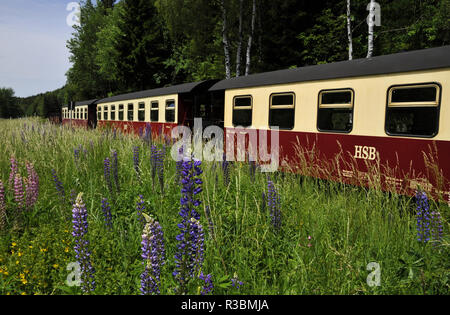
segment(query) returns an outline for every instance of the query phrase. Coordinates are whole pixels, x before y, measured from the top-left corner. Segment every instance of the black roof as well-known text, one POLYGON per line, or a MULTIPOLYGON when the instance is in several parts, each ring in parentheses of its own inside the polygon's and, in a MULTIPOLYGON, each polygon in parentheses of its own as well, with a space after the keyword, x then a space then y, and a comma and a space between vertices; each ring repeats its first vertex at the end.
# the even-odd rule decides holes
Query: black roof
POLYGON ((95 104, 97 101, 97 99, 93 99, 95 100, 91 100, 78 102, 75 103, 75 107, 90 105, 95 104))
POLYGON ((102 99, 97 101, 97 104, 108 103, 130 100, 152 97, 159 96, 175 94, 190 93, 194 91, 194 89, 207 85, 209 85, 205 87, 208 88, 213 84, 217 82, 217 80, 209 80, 205 81, 197 82, 193 83, 189 83, 167 87, 155 89, 124 94, 102 99))
POLYGON ((442 47, 413 51, 356 60, 338 62, 292 69, 262 73, 225 80, 219 82, 210 88, 210 91, 224 90, 258 86, 282 84, 301 82, 364 76, 425 70, 450 67, 450 46, 442 46, 442 47))

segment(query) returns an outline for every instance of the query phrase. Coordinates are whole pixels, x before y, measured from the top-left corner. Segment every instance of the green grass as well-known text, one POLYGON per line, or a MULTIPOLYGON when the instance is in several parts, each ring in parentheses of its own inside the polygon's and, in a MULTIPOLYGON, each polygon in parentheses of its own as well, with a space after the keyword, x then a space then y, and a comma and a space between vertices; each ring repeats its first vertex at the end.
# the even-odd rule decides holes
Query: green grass
MULTIPOLYGON (((214 229, 214 237, 206 233, 204 273, 213 275, 215 282, 214 294, 282 295, 313 294, 448 294, 450 273, 448 228, 449 206, 430 201, 432 210, 439 211, 443 217, 444 239, 435 245, 418 243, 416 233, 415 204, 411 198, 388 194, 378 191, 321 181, 293 174, 270 174, 281 199, 283 228, 279 234, 273 230, 268 210, 263 207, 262 195, 267 189, 267 175, 259 173, 252 179, 247 164, 236 163, 232 166, 230 185, 225 188, 220 164, 203 163, 202 224, 208 230, 204 207, 210 205, 214 229), (381 287, 368 287, 366 280, 370 272, 366 266, 375 261, 381 266, 381 287), (230 279, 236 274, 244 283, 240 290, 230 287, 230 279)), ((136 199, 141 194, 145 197, 147 213, 155 216, 162 225, 166 240, 167 262, 163 268, 161 294, 173 294, 177 284, 172 276, 178 229, 181 191, 176 179, 175 163, 168 154, 165 163, 165 193, 161 194, 158 183, 153 187, 150 172, 150 150, 140 138, 103 131, 73 130, 52 125, 38 119, 0 120, 1 147, 0 162, 0 178, 7 187, 7 226, 0 234, 0 294, 81 294, 81 289, 69 287, 64 283, 70 272, 65 269, 74 259, 70 202, 60 201, 50 170, 55 169, 65 188, 67 199, 72 189, 77 193, 81 192, 89 214, 89 236, 97 286, 95 294, 139 294, 140 276, 143 270, 140 247, 142 228, 136 213, 136 199), (25 161, 33 162, 40 179, 40 196, 34 208, 24 213, 17 213, 12 190, 7 186, 11 155, 19 161, 21 175, 26 175, 25 161), (103 177, 103 162, 113 149, 118 152, 121 193, 110 195, 103 177), (104 224, 101 203, 103 197, 109 198, 113 214, 113 231, 108 231, 104 224), (133 149, 136 145, 141 149, 141 181, 137 178, 133 165, 133 149), (86 151, 76 164, 73 150, 81 145, 86 151)), ((197 295, 200 282, 192 282, 189 293, 197 295)))

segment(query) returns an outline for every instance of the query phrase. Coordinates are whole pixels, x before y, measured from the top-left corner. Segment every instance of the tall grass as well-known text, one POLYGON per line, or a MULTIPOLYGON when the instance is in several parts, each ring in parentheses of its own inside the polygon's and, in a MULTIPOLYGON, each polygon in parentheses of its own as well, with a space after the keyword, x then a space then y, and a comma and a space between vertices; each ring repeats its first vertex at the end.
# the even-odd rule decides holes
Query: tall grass
MULTIPOLYGON (((257 172, 253 178, 249 166, 243 163, 233 163, 230 168, 230 183, 225 185, 220 163, 204 163, 201 221, 206 234, 204 274, 213 274, 214 294, 432 294, 448 294, 450 272, 448 227, 449 205, 432 203, 430 208, 442 214, 445 237, 440 242, 424 244, 417 241, 415 203, 413 199, 379 191, 344 185, 289 173, 263 174, 257 172), (279 233, 274 230, 268 208, 263 203, 262 193, 266 193, 269 175, 281 199, 282 227, 279 233), (367 264, 377 262, 381 268, 381 286, 369 287, 367 264), (238 289, 233 287, 230 280, 236 275, 244 284, 238 289), (209 218, 213 225, 213 233, 209 228, 209 218), (205 206, 211 210, 208 217, 205 206)), ((166 241, 167 261, 161 272, 161 294, 173 294, 177 284, 172 274, 175 267, 174 259, 178 230, 181 190, 169 147, 164 162, 164 190, 152 180, 151 149, 143 140, 134 136, 97 130, 90 131, 59 127, 38 119, 0 120, 0 180, 6 185, 7 225, 0 233, 0 294, 82 294, 80 288, 67 286, 65 282, 70 272, 66 268, 69 263, 76 261, 72 233, 70 192, 76 195, 82 191, 88 214, 90 246, 97 287, 93 294, 139 294, 140 276, 143 270, 140 248, 143 225, 139 220, 136 204, 140 195, 144 196, 146 213, 157 218, 162 227, 166 241), (17 159, 21 173, 25 174, 25 161, 33 163, 40 179, 40 195, 34 208, 21 214, 17 213, 12 190, 8 185, 11 155, 17 159), (117 151, 120 192, 110 189, 104 178, 104 160, 112 155, 112 151, 117 151), (101 205, 104 197, 110 202, 113 219, 113 229, 106 228, 101 205), (66 200, 59 198, 52 176, 53 168, 66 189, 66 200), (140 177, 136 175, 132 152, 135 147, 140 147, 140 177), (79 150, 77 159, 74 150, 79 150)), ((191 288, 190 294, 199 294, 197 281, 191 288)))

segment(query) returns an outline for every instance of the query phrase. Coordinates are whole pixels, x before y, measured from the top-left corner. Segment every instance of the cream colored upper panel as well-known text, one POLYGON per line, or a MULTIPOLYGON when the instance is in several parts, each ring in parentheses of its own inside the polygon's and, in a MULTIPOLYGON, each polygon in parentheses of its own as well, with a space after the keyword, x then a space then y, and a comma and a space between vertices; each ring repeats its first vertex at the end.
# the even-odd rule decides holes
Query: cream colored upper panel
POLYGON ((296 96, 295 131, 310 132, 318 132, 317 127, 318 99, 321 90, 352 88, 355 92, 353 131, 349 134, 356 135, 389 137, 385 132, 385 120, 388 90, 392 85, 400 85, 437 82, 442 86, 439 133, 434 140, 450 140, 450 69, 441 69, 425 71, 354 78, 328 80, 259 87, 229 90, 225 91, 225 127, 232 128, 233 99, 237 96, 250 94, 253 98, 253 128, 268 129, 270 95, 276 93, 293 92, 296 96))
POLYGON ((176 109, 175 112, 175 121, 178 122, 178 94, 169 95, 147 98, 121 101, 113 103, 100 103, 96 106, 102 108, 102 119, 103 117, 103 110, 104 106, 108 106, 108 119, 111 119, 110 113, 111 109, 111 105, 116 105, 116 119, 117 116, 119 105, 124 104, 124 121, 127 122, 128 120, 128 104, 133 104, 134 106, 133 110, 134 114, 134 122, 139 122, 138 118, 139 106, 140 103, 145 103, 145 122, 150 122, 151 108, 151 102, 155 102, 155 101, 159 103, 159 123, 165 123, 165 113, 166 101, 175 100, 176 109))

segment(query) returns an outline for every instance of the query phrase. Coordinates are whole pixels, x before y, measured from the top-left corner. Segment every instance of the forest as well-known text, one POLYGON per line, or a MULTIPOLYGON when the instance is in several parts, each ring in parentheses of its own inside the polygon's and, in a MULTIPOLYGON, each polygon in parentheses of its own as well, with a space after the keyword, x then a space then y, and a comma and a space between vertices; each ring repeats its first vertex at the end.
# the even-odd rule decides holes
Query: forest
POLYGON ((61 105, 73 101, 102 98, 118 94, 207 79, 221 79, 275 70, 348 60, 441 46, 450 44, 450 0, 378 0, 379 8, 378 15, 368 15, 372 0, 321 0, 317 1, 299 0, 125 0, 118 1, 102 0, 94 1, 81 1, 80 26, 74 26, 73 37, 66 43, 70 53, 71 67, 66 74, 67 80, 66 85, 57 90, 26 98, 15 98, 12 88, 0 88, 0 117, 38 116, 47 117, 58 111, 61 105))

